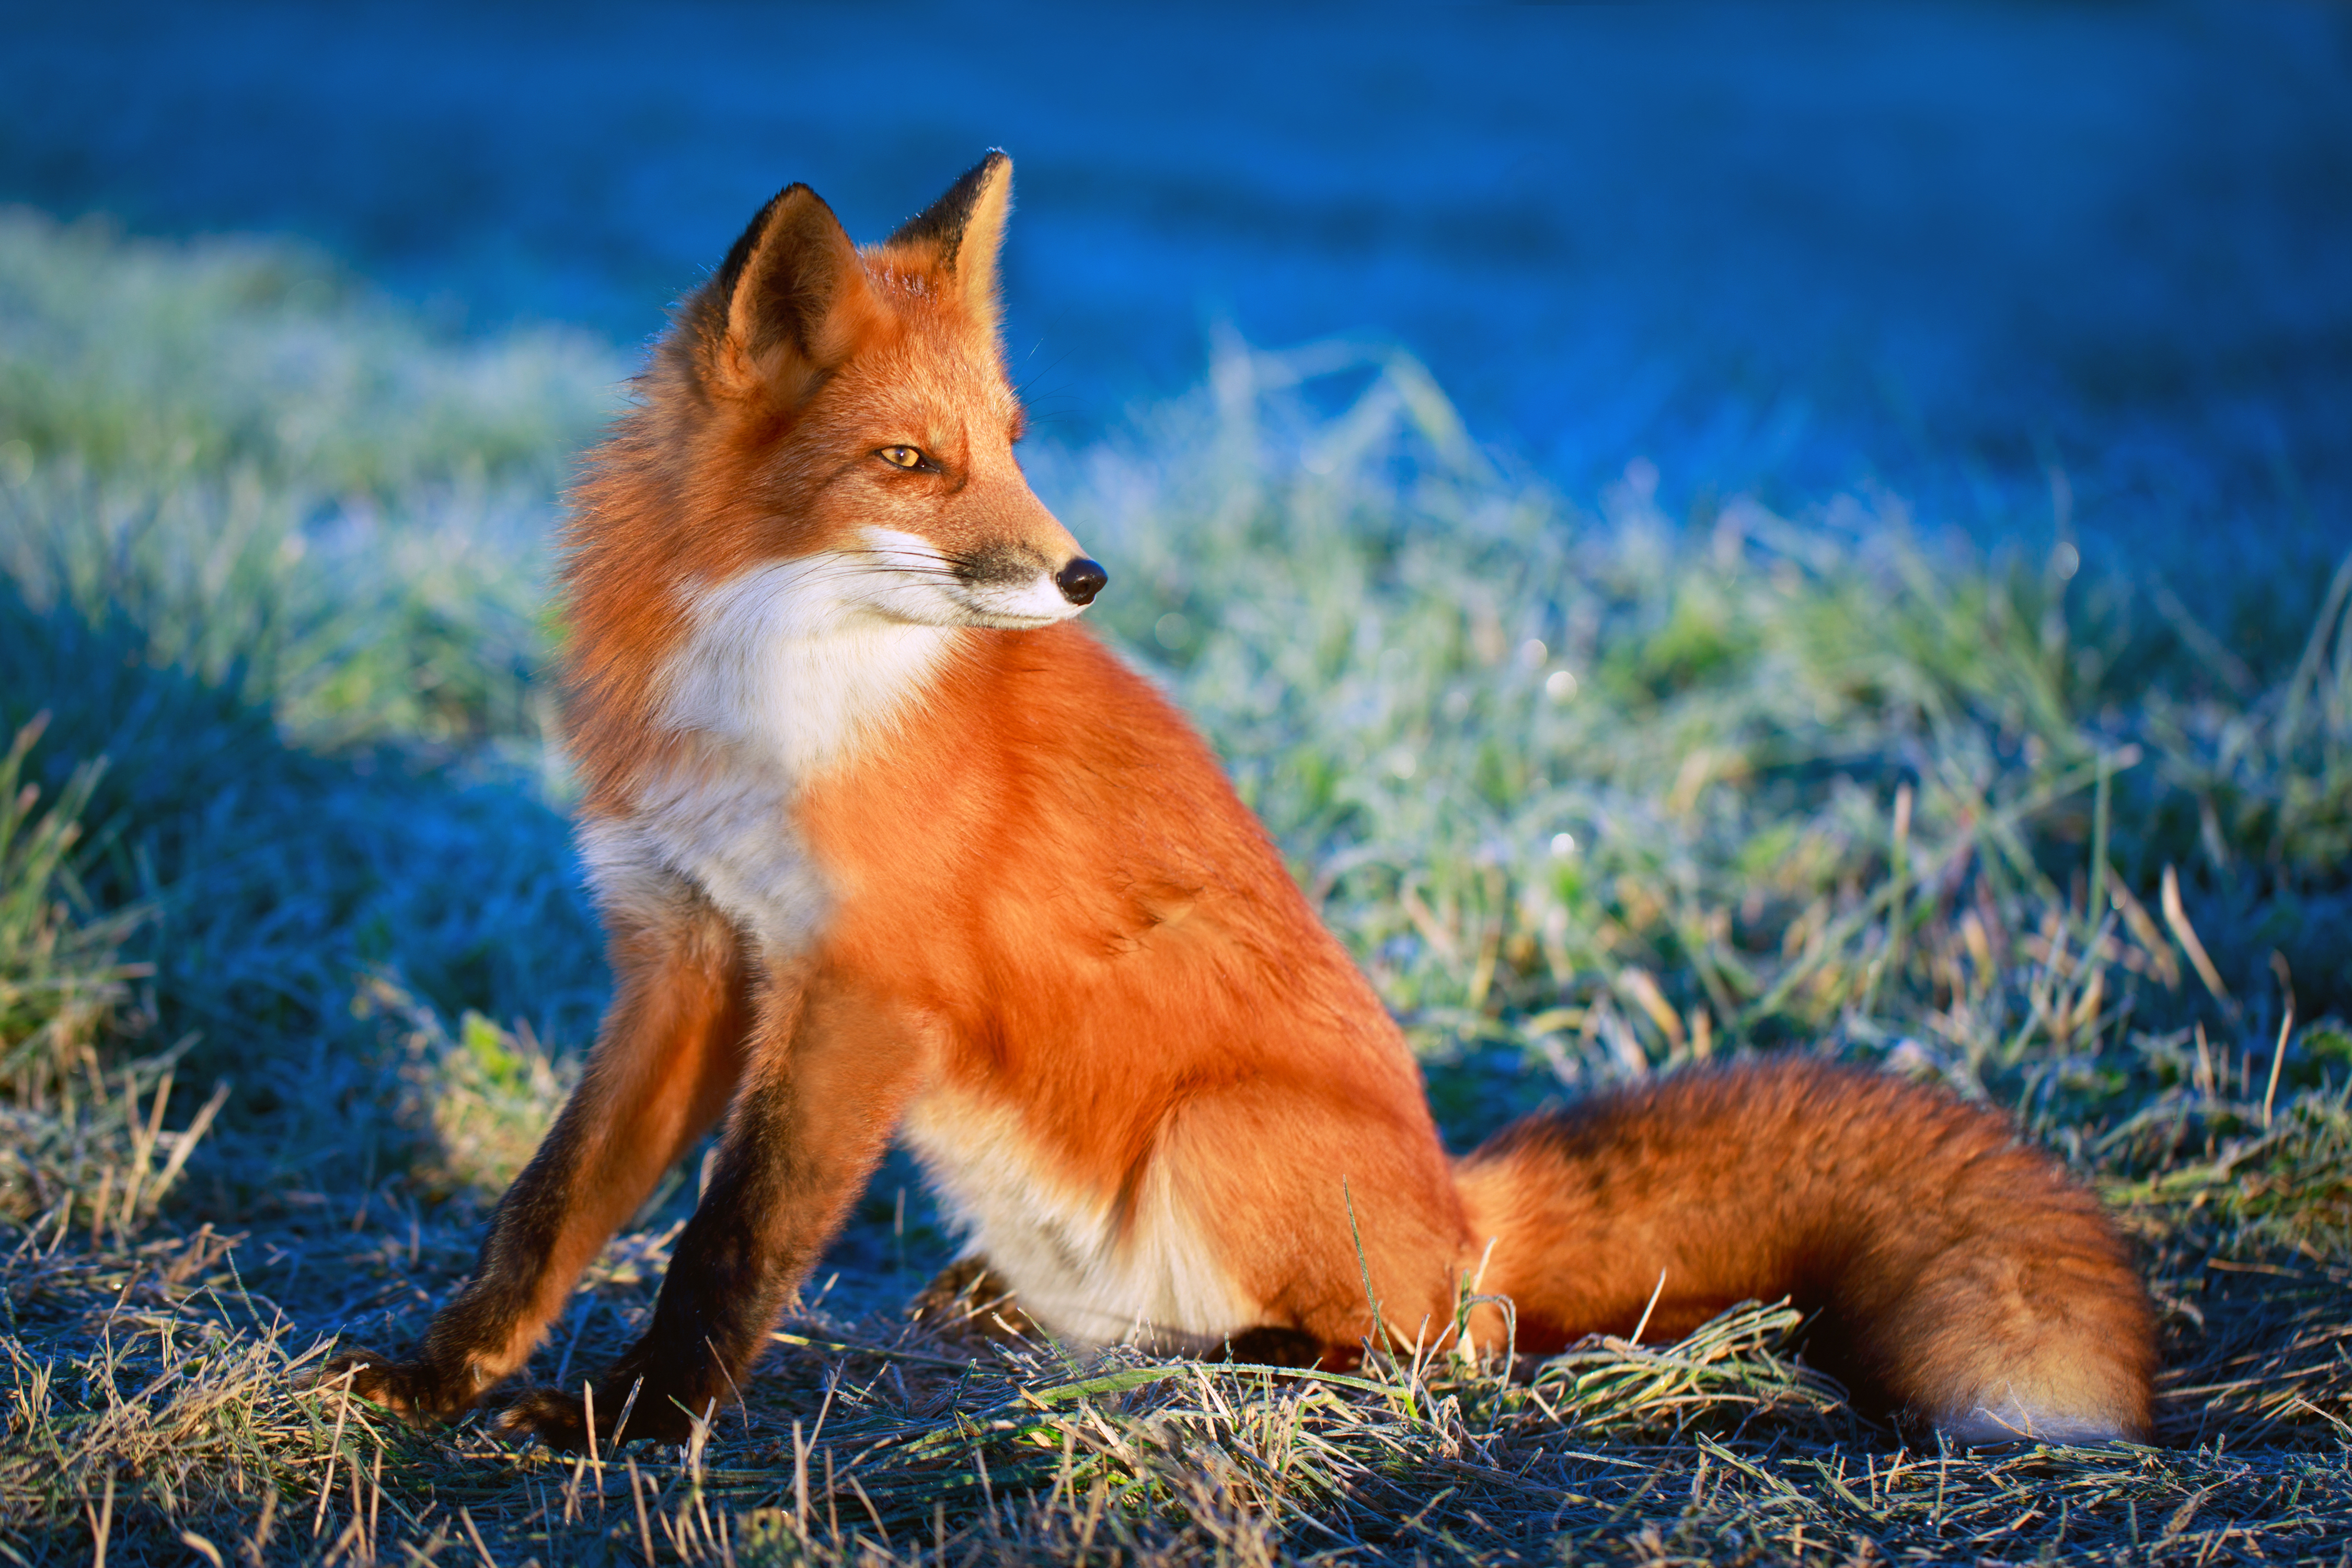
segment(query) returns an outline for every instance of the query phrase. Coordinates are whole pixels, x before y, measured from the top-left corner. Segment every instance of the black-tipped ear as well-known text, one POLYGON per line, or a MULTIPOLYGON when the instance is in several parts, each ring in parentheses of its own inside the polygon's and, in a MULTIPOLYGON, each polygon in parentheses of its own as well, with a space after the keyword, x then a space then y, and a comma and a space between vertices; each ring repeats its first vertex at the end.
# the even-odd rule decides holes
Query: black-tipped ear
POLYGON ((908 221, 886 241, 887 248, 904 252, 951 282, 975 317, 992 331, 995 324, 997 262, 1010 205, 1013 162, 1002 150, 992 150, 920 215, 908 221))
POLYGON ((855 246, 830 208, 807 185, 795 183, 767 203, 733 246, 695 306, 694 316, 708 375, 719 391, 740 395, 768 386, 795 397, 811 377, 835 367, 850 353, 859 331, 878 311, 855 246))
MULTIPOLYGON (((954 272, 974 217, 992 193, 1001 210, 1010 191, 1011 159, 1001 150, 993 149, 922 213, 903 225, 886 242, 888 247, 930 251, 933 265, 942 271, 954 272)), ((991 237, 1001 239, 1001 212, 998 235, 991 237)))

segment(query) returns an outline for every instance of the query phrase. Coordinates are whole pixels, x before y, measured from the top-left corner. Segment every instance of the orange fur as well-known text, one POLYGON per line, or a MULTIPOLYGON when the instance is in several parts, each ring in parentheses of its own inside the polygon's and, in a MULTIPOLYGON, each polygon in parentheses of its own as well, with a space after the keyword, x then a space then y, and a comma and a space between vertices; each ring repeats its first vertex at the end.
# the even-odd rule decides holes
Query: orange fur
POLYGON ((1793 1295, 1818 1313, 1805 1342, 1808 1356, 1840 1374, 1870 1403, 1906 1409, 1964 1434, 1989 1435, 2030 1415, 2048 1435, 2147 1435, 2154 1357, 2149 1311, 2126 1249, 2090 1197, 2046 1156, 2020 1143, 1998 1114, 1878 1075, 1801 1060, 1686 1073, 1510 1127, 1463 1161, 1458 1173, 1474 1235, 1496 1238, 1484 1286, 1520 1303, 1517 1341, 1524 1350, 1554 1350, 1590 1331, 1631 1334, 1647 1313, 1647 1339, 1677 1338, 1738 1301, 1793 1295))
MULTIPOLYGON (((419 1411, 461 1409, 520 1363, 591 1253, 732 1089, 716 1178, 683 1236, 648 1334, 604 1379, 594 1405, 606 1425, 638 1387, 631 1435, 672 1436, 747 1370, 783 1296, 819 1253, 892 1132, 902 1129, 973 1242, 1037 1322, 1075 1339, 1202 1349, 1268 1333, 1341 1356, 1383 1328, 1406 1342, 1442 1332, 1479 1260, 1515 1303, 1523 1346, 1633 1330, 1664 1270, 1652 1335, 1682 1331, 1738 1300, 1796 1292, 1823 1310, 1819 1347, 1874 1394, 1967 1435, 2018 1422, 2063 1436, 2146 1435, 2151 1351, 2147 1307, 2119 1242, 2090 1200, 1991 1115, 1892 1081, 1803 1064, 1685 1076, 1511 1129, 1456 1167, 1444 1154, 1403 1037, 1182 717, 1091 637, 1069 624, 1101 577, 1024 481, 1012 452, 1021 421, 996 346, 995 255, 1009 202, 1009 163, 993 154, 888 244, 859 251, 803 186, 770 203, 658 350, 637 407, 594 456, 577 495, 567 578, 571 744, 586 788, 582 839, 611 928, 621 989, 582 1089, 495 1219, 480 1271, 408 1363, 358 1359, 360 1390, 419 1411)), ((582 1402, 545 1390, 509 1408, 509 1423, 576 1443, 582 1402)), ((1491 1347, 1501 1320, 1483 1310, 1472 1328, 1491 1347)))

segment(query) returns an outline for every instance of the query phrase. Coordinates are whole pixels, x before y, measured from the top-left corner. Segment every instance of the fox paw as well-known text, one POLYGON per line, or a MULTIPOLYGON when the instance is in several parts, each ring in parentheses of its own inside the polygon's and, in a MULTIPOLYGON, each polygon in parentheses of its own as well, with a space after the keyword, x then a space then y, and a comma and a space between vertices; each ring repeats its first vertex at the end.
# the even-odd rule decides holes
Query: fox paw
POLYGON ((360 1349, 340 1353, 327 1362, 305 1384, 308 1388, 345 1394, 376 1405, 415 1426, 455 1419, 478 1401, 481 1393, 467 1381, 465 1386, 420 1362, 398 1362, 371 1351, 360 1349))
MULTIPOLYGON (((530 1389, 499 1414, 492 1426, 501 1435, 525 1439, 536 1437, 559 1452, 586 1452, 588 1426, 586 1404, 582 1394, 550 1387, 530 1389)), ((625 1407, 628 1416, 619 1434, 621 1441, 647 1440, 677 1445, 689 1440, 694 1425, 678 1400, 642 1391, 632 1404, 625 1394, 609 1394, 600 1389, 596 1401, 596 1431, 599 1447, 611 1447, 625 1407)))
POLYGON ((341 1393, 368 1401, 414 1422, 426 1412, 415 1372, 373 1352, 362 1349, 338 1354, 324 1363, 305 1384, 306 1388, 341 1393))
POLYGON ((496 1415, 492 1428, 501 1435, 524 1439, 535 1437, 559 1452, 581 1452, 586 1449, 587 1421, 582 1396, 545 1387, 530 1389, 496 1415))
POLYGON ((1038 1332, 1035 1323, 1020 1309, 1009 1285, 991 1268, 984 1258, 966 1258, 951 1263, 908 1304, 907 1317, 926 1323, 950 1341, 974 1342, 1011 1341, 1033 1337, 1038 1332))

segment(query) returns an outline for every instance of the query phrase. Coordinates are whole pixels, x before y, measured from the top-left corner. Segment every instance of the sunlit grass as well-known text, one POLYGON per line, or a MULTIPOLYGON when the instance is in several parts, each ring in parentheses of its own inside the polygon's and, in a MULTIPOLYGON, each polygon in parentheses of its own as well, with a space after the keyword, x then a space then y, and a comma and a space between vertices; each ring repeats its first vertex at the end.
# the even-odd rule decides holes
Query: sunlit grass
MULTIPOLYGON (((614 360, 561 334, 445 340, 299 252, 267 244, 148 246, 19 216, 0 226, 0 726, 16 741, 0 781, 0 1542, 23 1561, 937 1561, 1621 1558, 2019 1557, 2047 1550, 2335 1560, 2352 1540, 2352 1036, 2339 1023, 2352 973, 2352 571, 2199 594, 2254 605, 2208 629, 2160 584, 2091 575, 2041 517, 1992 554, 1874 495, 1782 517, 1740 496, 1670 518, 1645 462, 1587 510, 1475 449, 1419 368, 1399 355, 1222 350, 1209 387, 1102 449, 1031 457, 1038 485, 1114 575, 1097 623, 1191 710, 1417 1042, 1448 1134, 1464 1142, 1542 1099, 1712 1055, 1798 1047, 1878 1061, 2002 1105, 2100 1186, 2143 1246, 2168 1344, 2159 1450, 1923 1452, 1861 1423, 1790 1355, 1792 1315, 1764 1304, 1665 1349, 1597 1343, 1538 1368, 1468 1367, 1424 1348, 1342 1377, 1059 1352, 898 1315, 941 1243, 879 1188, 761 1375, 692 1449, 570 1463, 458 1433, 410 1435, 298 1386, 333 1333, 397 1342, 464 1274, 485 1205, 533 1144, 593 1025, 603 980, 563 835, 563 771, 549 752, 544 533, 565 463, 614 401, 614 360), (1344 394, 1338 416, 1307 413, 1305 380, 1344 394)), ((686 1168, 596 1266, 533 1372, 576 1378, 635 1331, 694 1185, 686 1168)))

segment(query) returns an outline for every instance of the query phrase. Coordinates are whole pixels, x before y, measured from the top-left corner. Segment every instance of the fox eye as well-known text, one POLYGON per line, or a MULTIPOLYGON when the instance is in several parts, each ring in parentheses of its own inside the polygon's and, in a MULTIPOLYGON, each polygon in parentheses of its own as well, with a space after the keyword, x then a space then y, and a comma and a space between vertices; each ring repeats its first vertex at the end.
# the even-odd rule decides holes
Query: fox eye
POLYGON ((900 444, 881 447, 877 454, 885 461, 900 469, 914 469, 927 466, 924 454, 915 447, 900 444))

